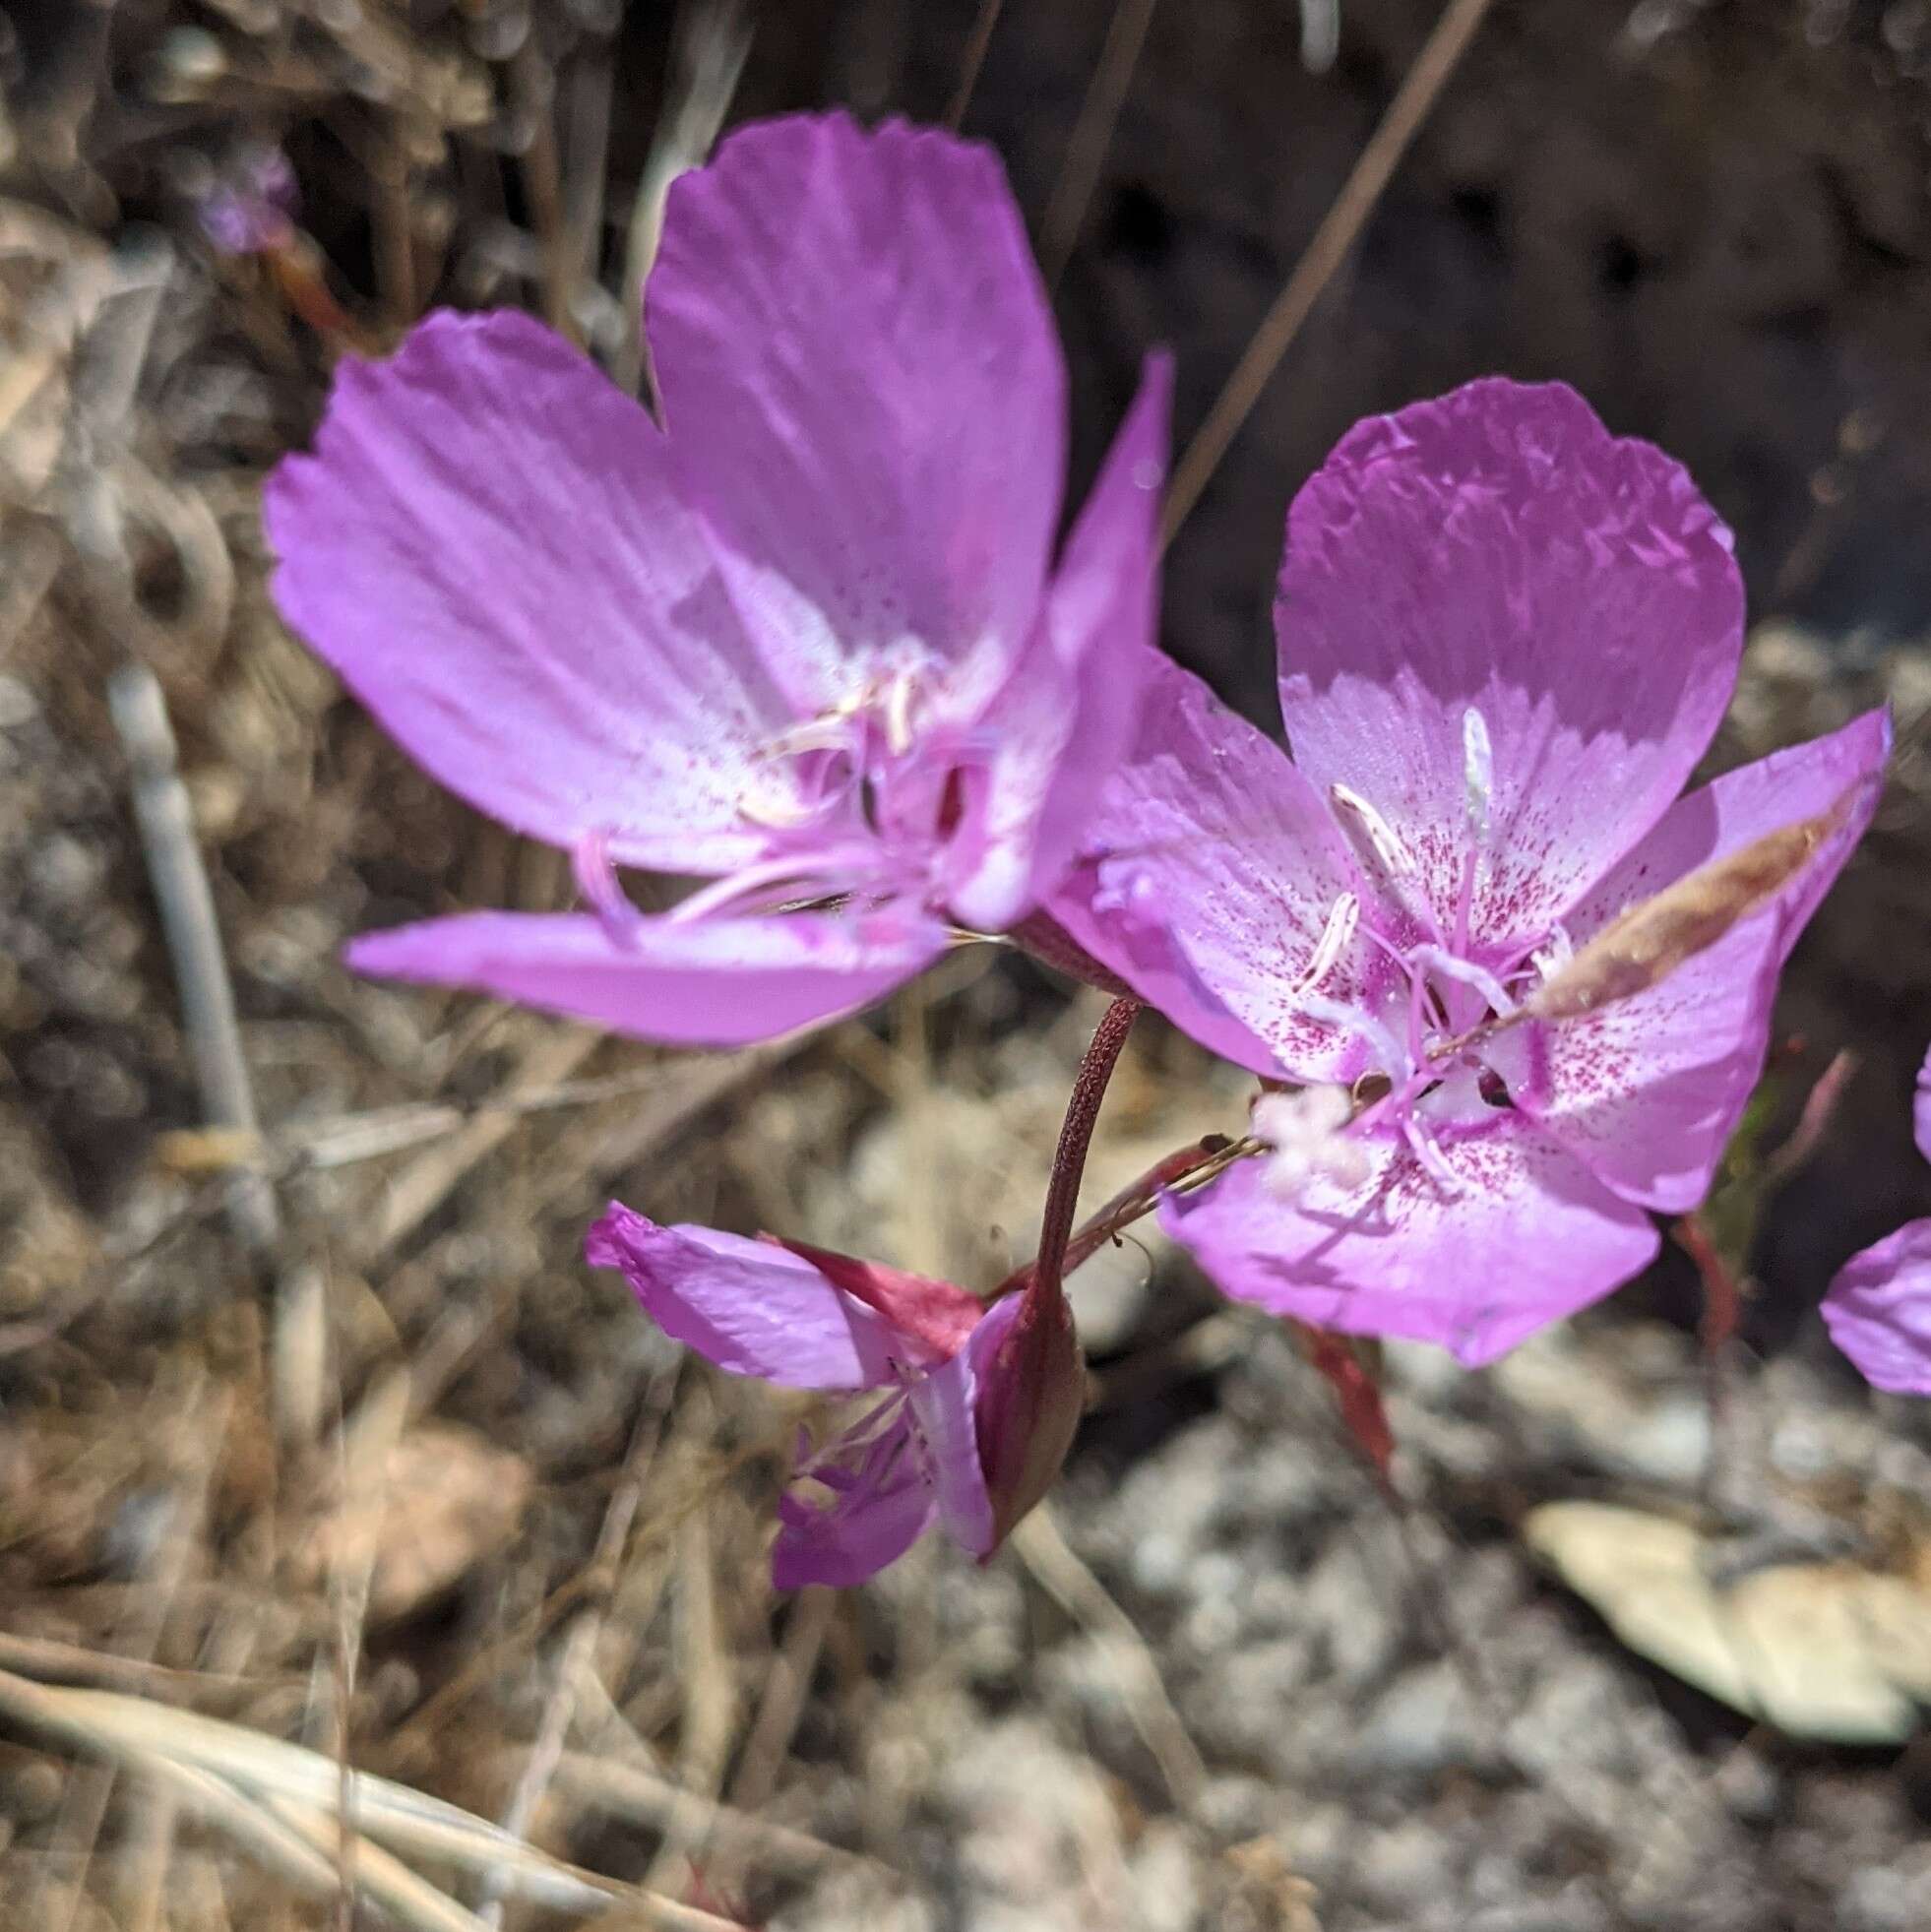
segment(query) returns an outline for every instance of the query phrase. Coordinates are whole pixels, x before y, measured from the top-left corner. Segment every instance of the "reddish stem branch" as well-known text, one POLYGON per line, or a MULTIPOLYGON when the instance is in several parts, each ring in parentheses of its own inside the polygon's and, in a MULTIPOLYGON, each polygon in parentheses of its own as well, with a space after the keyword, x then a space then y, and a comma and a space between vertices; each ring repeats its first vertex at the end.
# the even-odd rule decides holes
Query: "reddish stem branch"
POLYGON ((1100 1105, 1112 1073, 1142 1005, 1136 998, 1116 998, 1102 1018, 1082 1061, 1068 1104, 1055 1153, 1042 1217, 1040 1243, 1029 1285, 1051 1299, 1059 1296, 1081 1183, 1100 1105))
MULTIPOLYGON (((1213 1177, 1237 1159, 1261 1151, 1258 1144, 1250 1140, 1233 1141, 1220 1134, 1211 1134, 1166 1155, 1115 1195, 1074 1232, 1067 1243, 1060 1271, 1062 1278, 1128 1227, 1153 1211, 1161 1194, 1186 1182, 1213 1177)), ((1028 1262, 1000 1284, 991 1297, 995 1300, 1027 1287, 1036 1272, 1036 1262, 1028 1262)))

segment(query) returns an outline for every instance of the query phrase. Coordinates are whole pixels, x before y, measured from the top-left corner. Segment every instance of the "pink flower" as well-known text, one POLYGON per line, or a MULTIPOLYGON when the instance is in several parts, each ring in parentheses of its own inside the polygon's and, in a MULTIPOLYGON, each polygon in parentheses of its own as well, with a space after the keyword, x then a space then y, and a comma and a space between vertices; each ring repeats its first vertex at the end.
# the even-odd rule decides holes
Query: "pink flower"
POLYGON ((987 1306, 960 1287, 803 1245, 743 1238, 695 1225, 661 1226, 613 1202, 586 1238, 590 1264, 622 1270, 647 1311, 666 1333, 725 1370, 792 1388, 879 1398, 816 1455, 804 1461, 782 1503, 773 1564, 777 1588, 859 1583, 899 1557, 935 1522, 970 1554, 988 1556, 1058 1472, 1078 1419, 1085 1378, 1070 1327, 1052 1323, 1030 1295, 1017 1292, 987 1306))
MULTIPOLYGON (((1873 1386, 1891 1393, 1931 1396, 1931 1218, 1919 1218, 1852 1257, 1832 1280, 1821 1309, 1834 1340, 1873 1386)), ((1914 1122, 1917 1147, 1931 1161, 1931 1056, 1929 1052, 1918 1076, 1914 1122)))
POLYGON ((1741 650, 1742 592, 1728 534, 1678 466, 1645 443, 1615 440, 1568 389, 1486 381, 1354 428, 1291 506, 1277 613, 1282 713, 1293 760, 1175 670, 1149 702, 1139 745, 1051 910, 1086 949, 1209 1047, 1268 1078, 1350 1089, 1366 1108, 1345 1130, 1366 1160, 1294 1147, 1162 1205, 1162 1222, 1227 1293, 1328 1329, 1422 1338, 1478 1364, 1639 1272, 1658 1245, 1649 1210, 1680 1213, 1701 1199, 1764 1060, 1775 974, 1869 817, 1890 736, 1882 714, 1676 797, 1726 708, 1741 650), (1713 858, 1829 808, 1858 785, 1853 809, 1775 898, 1654 987, 1578 1021, 1519 1024, 1472 1050, 1446 1045, 1492 1014, 1505 1014, 1618 912, 1713 858))
POLYGON ((1000 931, 1022 918, 1064 868, 1098 788, 1131 740, 1155 618, 1154 528, 1170 377, 1157 359, 1054 567, 1065 457, 1065 376, 1048 307, 997 159, 981 147, 892 123, 872 134, 834 114, 752 125, 673 188, 647 310, 664 428, 559 339, 523 314, 432 315, 388 363, 344 362, 312 455, 283 462, 265 496, 280 609, 424 769, 507 826, 574 852, 591 913, 481 912, 362 938, 349 957, 363 970, 484 989, 666 1041, 732 1045, 854 1011, 930 964, 958 926, 1000 931), (667 914, 641 915, 617 887, 618 864, 709 880, 667 914))

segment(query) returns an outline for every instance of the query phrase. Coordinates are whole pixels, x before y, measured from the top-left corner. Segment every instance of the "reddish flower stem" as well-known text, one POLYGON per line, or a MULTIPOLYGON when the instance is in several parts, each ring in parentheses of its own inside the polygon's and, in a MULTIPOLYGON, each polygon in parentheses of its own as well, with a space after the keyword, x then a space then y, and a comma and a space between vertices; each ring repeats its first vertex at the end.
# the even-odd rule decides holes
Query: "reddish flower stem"
POLYGON ((1741 1313, 1741 1288, 1699 1216, 1694 1214, 1676 1219, 1671 1228, 1672 1236, 1697 1267, 1704 1293, 1701 1339, 1707 1355, 1714 1357, 1736 1333, 1741 1313))
POLYGON ((1112 1073, 1142 1005, 1136 998, 1116 998, 1102 1018, 1083 1058, 1068 1104, 1054 1157, 1042 1218, 1040 1244, 1028 1288, 1049 1299, 1059 1298, 1081 1182, 1100 1105, 1112 1073))
POLYGON ((1327 1380, 1334 1393, 1342 1423, 1368 1465, 1383 1495, 1400 1504, 1393 1471, 1395 1444, 1379 1386, 1355 1344, 1345 1337, 1289 1319, 1287 1325, 1308 1361, 1327 1380))

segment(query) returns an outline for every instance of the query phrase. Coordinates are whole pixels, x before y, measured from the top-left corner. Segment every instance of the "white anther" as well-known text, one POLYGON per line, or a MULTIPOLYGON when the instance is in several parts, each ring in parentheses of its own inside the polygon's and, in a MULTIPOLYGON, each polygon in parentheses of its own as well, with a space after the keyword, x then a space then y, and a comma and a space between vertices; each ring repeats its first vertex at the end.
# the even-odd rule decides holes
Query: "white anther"
POLYGON ((1404 1113, 1401 1122, 1401 1131, 1408 1148, 1436 1187, 1447 1198, 1457 1198, 1464 1192, 1463 1183, 1450 1167, 1436 1140, 1412 1113, 1404 1113))
POLYGON ((1544 946, 1531 953, 1530 960, 1541 979, 1546 981, 1570 962, 1574 955, 1573 941, 1563 925, 1557 922, 1544 946))
POLYGON ((1312 991, 1336 965, 1351 942, 1358 926, 1360 909, 1357 896, 1345 891, 1337 900, 1306 968, 1293 989, 1296 996, 1312 991))
POLYGON ((770 774, 759 772, 742 787, 737 802, 738 814, 752 824, 776 830, 789 830, 805 824, 817 815, 820 807, 807 802, 788 784, 770 774))
POLYGON ((1349 1192, 1365 1184, 1373 1169, 1365 1145, 1343 1133, 1353 1110, 1348 1093, 1338 1086, 1316 1086, 1289 1092, 1268 1093, 1255 1102, 1252 1112, 1253 1133, 1273 1149, 1262 1168, 1263 1184, 1272 1192, 1287 1199, 1299 1199, 1311 1181, 1321 1177, 1349 1192))
POLYGON ((893 756, 903 756, 913 742, 912 711, 915 702, 918 673, 916 665, 906 664, 898 668, 887 678, 879 695, 887 746, 893 756))
POLYGON ((1493 756, 1491 740, 1484 717, 1476 708, 1470 707, 1463 712, 1462 726, 1466 816, 1471 836, 1478 844, 1488 838, 1493 776, 1493 756))
POLYGON ((1385 871, 1395 879, 1404 879, 1413 875, 1413 862, 1388 823, 1366 799, 1345 784, 1335 782, 1330 787, 1332 801, 1343 814, 1343 830, 1357 831, 1366 839, 1385 871))

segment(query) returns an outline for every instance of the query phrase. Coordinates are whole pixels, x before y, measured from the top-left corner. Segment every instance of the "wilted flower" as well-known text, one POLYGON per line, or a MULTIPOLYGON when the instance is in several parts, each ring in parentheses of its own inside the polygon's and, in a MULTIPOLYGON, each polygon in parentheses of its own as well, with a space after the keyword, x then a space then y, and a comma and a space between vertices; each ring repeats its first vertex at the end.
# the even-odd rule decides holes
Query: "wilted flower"
MULTIPOLYGON (((1873 1386, 1893 1393, 1931 1396, 1931 1218, 1919 1218, 1852 1257, 1832 1280, 1821 1309, 1832 1339, 1873 1386)), ((1926 1159, 1931 1161, 1931 1056, 1929 1052, 1919 1073, 1914 1117, 1916 1144, 1926 1159)))
POLYGON ((1162 1221, 1227 1292, 1326 1328, 1434 1340, 1478 1363, 1640 1271, 1657 1248, 1649 1209, 1682 1213, 1698 1201, 1760 1072, 1777 969, 1870 816, 1890 736, 1882 714, 1676 796, 1726 708, 1741 650, 1742 592, 1728 534, 1678 466, 1645 443, 1614 440, 1569 390, 1487 381, 1354 428, 1292 505, 1277 612, 1282 712, 1293 759, 1175 670, 1150 700, 1135 757, 1109 794, 1053 912, 1087 950, 1209 1047, 1274 1080, 1349 1088, 1364 1172, 1309 1171, 1285 1197, 1257 1160, 1162 1207, 1162 1221), (1631 904, 1798 820, 1805 834, 1728 879, 1730 923, 1695 905, 1666 921, 1651 977, 1611 978, 1614 1002, 1559 1020, 1520 1012, 1631 904))
POLYGON ((936 1522, 970 1554, 988 1556, 1060 1468, 1080 1411, 1085 1376, 1059 1296, 1045 1306, 1028 1291, 986 1305, 955 1285, 799 1244, 750 1240, 695 1225, 662 1226, 614 1202, 589 1232, 586 1251, 592 1266, 619 1268, 661 1329, 725 1370, 788 1387, 877 1398, 816 1454, 806 1454, 783 1501, 772 1567, 778 1588, 857 1584, 897 1558, 936 1522))
POLYGON ((893 123, 870 135, 836 114, 744 128, 672 189, 647 311, 664 428, 559 339, 524 315, 431 316, 389 363, 344 363, 312 455, 283 463, 265 498, 280 608, 406 749, 439 779, 510 827, 574 852, 590 913, 478 913, 363 938, 349 956, 364 970, 481 988, 663 1040, 730 1045, 853 1011, 928 965, 960 927, 1003 931, 1062 873, 1096 791, 1131 740, 1154 620, 1154 515, 1164 452, 1168 371, 1156 361, 1053 569, 1064 467, 1066 379, 1049 310, 997 159, 980 147, 893 123), (619 864, 709 879, 667 914, 642 915, 619 890, 619 864))

